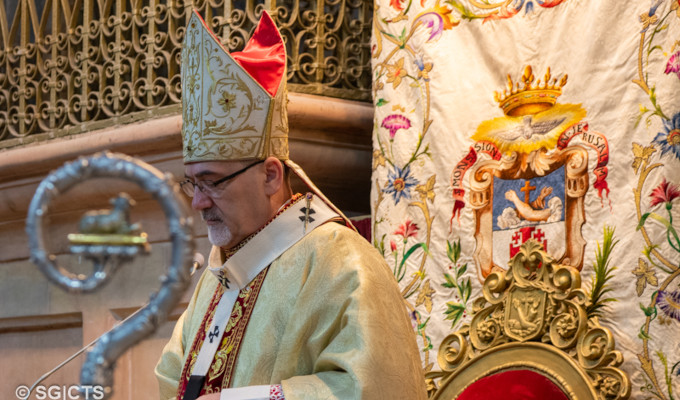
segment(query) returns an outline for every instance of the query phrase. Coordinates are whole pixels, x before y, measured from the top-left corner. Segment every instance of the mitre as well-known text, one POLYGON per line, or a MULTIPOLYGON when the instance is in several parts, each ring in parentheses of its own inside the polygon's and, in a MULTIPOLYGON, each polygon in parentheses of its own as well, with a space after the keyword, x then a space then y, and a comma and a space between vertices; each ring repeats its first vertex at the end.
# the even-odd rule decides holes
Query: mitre
POLYGON ((254 32, 242 52, 229 53, 195 9, 187 25, 182 54, 182 105, 183 121, 182 130, 184 163, 207 161, 227 161, 253 159, 262 159, 273 156, 283 160, 288 160, 288 131, 286 105, 286 57, 285 44, 271 17, 265 10, 254 32))

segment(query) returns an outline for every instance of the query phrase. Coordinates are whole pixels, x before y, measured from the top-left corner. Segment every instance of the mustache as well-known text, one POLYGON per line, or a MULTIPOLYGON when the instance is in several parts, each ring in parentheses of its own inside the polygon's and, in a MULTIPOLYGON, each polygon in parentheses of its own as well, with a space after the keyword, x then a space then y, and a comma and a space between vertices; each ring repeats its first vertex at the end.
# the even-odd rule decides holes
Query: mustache
POLYGON ((220 215, 218 210, 212 208, 205 210, 201 211, 201 216, 203 220, 204 221, 213 220, 222 221, 222 219, 220 215))

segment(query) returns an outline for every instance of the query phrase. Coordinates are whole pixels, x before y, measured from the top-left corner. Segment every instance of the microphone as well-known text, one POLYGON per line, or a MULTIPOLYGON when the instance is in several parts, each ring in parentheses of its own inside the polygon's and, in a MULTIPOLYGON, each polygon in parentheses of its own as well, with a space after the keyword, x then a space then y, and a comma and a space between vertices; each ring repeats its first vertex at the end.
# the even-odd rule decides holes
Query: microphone
POLYGON ((204 264, 205 260, 203 255, 200 253, 196 252, 193 259, 192 266, 191 276, 193 276, 195 272, 202 268, 204 264))

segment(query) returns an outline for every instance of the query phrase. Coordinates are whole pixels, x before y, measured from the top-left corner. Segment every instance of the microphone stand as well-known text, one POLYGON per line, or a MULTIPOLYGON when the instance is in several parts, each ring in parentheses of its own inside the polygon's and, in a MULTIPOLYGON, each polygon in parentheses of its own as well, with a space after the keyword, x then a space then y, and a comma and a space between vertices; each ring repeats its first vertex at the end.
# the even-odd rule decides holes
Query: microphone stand
MULTIPOLYGON (((27 400, 35 388, 46 379, 91 347, 98 342, 101 338, 103 336, 110 332, 119 325, 125 322, 141 311, 145 307, 143 306, 136 311, 117 323, 110 329, 73 354, 61 363, 43 375, 37 380, 33 384, 29 389, 27 395, 21 400, 27 400)), ((191 277, 204 265, 204 259, 203 255, 199 253, 194 253, 194 260, 192 264, 191 277)))

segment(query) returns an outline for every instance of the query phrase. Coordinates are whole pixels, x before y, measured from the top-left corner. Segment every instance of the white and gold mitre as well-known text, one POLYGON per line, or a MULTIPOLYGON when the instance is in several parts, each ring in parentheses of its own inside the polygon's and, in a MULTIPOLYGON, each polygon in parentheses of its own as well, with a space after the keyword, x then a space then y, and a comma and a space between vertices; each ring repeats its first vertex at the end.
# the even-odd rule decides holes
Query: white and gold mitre
POLYGON ((262 159, 273 156, 283 160, 288 160, 288 130, 286 106, 286 54, 283 39, 270 16, 264 12, 251 38, 242 52, 229 53, 223 46, 198 13, 194 10, 188 23, 182 53, 182 97, 183 119, 182 129, 184 162, 262 159))

